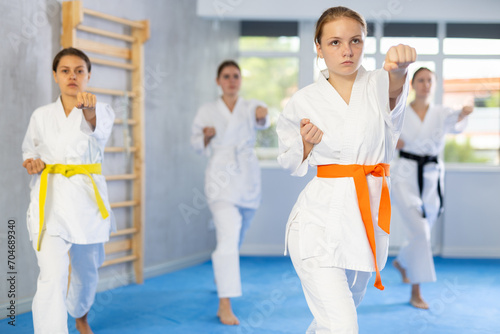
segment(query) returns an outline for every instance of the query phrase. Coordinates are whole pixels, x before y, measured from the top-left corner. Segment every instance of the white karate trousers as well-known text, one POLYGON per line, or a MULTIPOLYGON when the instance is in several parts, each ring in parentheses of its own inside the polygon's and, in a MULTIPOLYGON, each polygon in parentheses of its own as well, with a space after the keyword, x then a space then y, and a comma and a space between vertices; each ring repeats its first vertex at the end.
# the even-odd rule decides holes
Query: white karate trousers
POLYGON ((227 298, 238 297, 242 295, 239 260, 239 249, 256 211, 255 209, 242 208, 228 202, 218 201, 210 204, 210 208, 216 231, 216 239, 217 243, 216 248, 212 254, 212 261, 215 279, 219 298, 227 298))
POLYGON ((35 334, 68 334, 67 321, 67 312, 76 319, 84 316, 90 309, 94 301, 98 278, 98 269, 104 261, 104 243, 81 245, 71 243, 57 236, 52 236, 45 234, 42 238, 41 251, 36 251, 38 235, 33 237, 33 245, 37 258, 40 271, 37 282, 37 290, 33 300, 32 307, 34 330, 35 334), (69 258, 68 252, 71 258, 71 274, 69 292, 68 287, 69 258))
POLYGON ((297 224, 292 224, 288 233, 288 248, 293 265, 300 279, 306 300, 310 310, 315 318, 307 330, 306 334, 324 334, 328 333, 343 334, 358 334, 358 328, 356 308, 362 300, 365 294, 368 282, 371 276, 371 272, 356 271, 335 267, 319 267, 317 258, 302 259, 300 255, 299 242, 300 237, 297 224))
POLYGON ((431 231, 435 221, 437 220, 439 211, 439 197, 437 191, 438 174, 433 181, 424 173, 424 180, 423 201, 419 197, 416 176, 410 175, 415 178, 415 182, 405 181, 393 182, 393 198, 402 218, 406 239, 405 243, 401 248, 397 257, 397 260, 406 271, 407 276, 412 284, 417 284, 436 281, 436 276, 431 243, 431 231), (422 217, 422 205, 425 205, 426 217, 422 217))

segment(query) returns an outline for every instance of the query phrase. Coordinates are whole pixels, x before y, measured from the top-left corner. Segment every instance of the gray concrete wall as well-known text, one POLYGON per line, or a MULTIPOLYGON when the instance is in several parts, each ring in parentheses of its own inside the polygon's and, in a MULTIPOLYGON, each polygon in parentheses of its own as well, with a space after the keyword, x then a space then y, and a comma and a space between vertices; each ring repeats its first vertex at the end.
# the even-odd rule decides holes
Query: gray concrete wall
MULTIPOLYGON (((132 0, 118 1, 83 0, 84 7, 134 20, 150 19, 151 38, 145 45, 145 70, 146 186, 145 276, 149 277, 206 260, 215 245, 215 233, 208 228, 209 212, 203 202, 198 203, 196 193, 203 190, 203 175, 206 160, 194 154, 189 145, 190 126, 198 107, 216 97, 215 72, 220 60, 237 57, 238 24, 234 22, 213 22, 196 17, 196 0, 132 0), (182 214, 182 209, 188 210, 189 215, 182 214)), ((7 37, 0 48, 0 100, 4 106, 0 110, 0 150, 1 154, 0 177, 1 190, 0 201, 0 308, 4 308, 10 300, 7 296, 7 229, 9 217, 14 219, 16 228, 16 301, 18 314, 30 310, 30 302, 35 291, 38 268, 34 252, 28 240, 25 217, 29 199, 28 191, 29 177, 22 168, 21 145, 32 111, 37 107, 51 102, 58 96, 58 87, 52 83, 51 66, 52 58, 60 48, 61 8, 59 0, 26 0, 22 1, 1 1, 0 8, 3 18, 0 35, 7 37)), ((123 71, 94 66, 89 86, 94 86, 118 89, 130 89, 123 71)), ((100 290, 130 283, 132 270, 130 263, 101 269, 100 290)), ((122 155, 107 154, 103 172, 109 174, 127 171, 127 159, 122 155)), ((126 185, 118 182, 109 182, 110 201, 123 200, 128 189, 126 185)), ((116 126, 108 146, 123 145, 123 127, 116 126)), ((116 209, 117 225, 122 228, 130 225, 126 209, 116 209)), ((118 112, 123 109, 123 99, 98 96, 99 100, 113 105, 118 112)), ((94 19, 88 18, 95 25, 118 32, 123 31, 121 27, 94 19)), ((108 295, 106 301, 95 300, 97 307, 113 301, 108 295)), ((2 311, 0 318, 7 316, 2 311)))
POLYGON ((17 305, 29 303, 35 291, 38 272, 35 254, 29 241, 25 220, 29 199, 29 177, 22 166, 21 145, 32 111, 39 106, 49 103, 54 98, 51 69, 52 59, 58 45, 60 21, 60 5, 54 1, 26 0, 28 1, 0 1, 0 11, 2 15, 2 23, 0 27, 0 34, 3 38, 0 54, 0 100, 2 104, 0 111, 0 152, 1 156, 0 173, 0 291, 1 319, 7 315, 5 304, 9 301, 8 294, 11 286, 7 284, 8 272, 16 272, 15 289, 17 305), (14 219, 15 227, 15 253, 14 268, 8 268, 7 229, 9 219, 14 219))

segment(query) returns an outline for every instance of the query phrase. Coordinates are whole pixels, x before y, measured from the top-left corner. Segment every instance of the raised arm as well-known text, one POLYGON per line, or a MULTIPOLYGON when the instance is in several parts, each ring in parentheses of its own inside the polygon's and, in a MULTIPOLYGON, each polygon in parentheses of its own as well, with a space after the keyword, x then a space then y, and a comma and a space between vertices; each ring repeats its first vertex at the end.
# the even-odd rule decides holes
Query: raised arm
POLYGON ((464 106, 458 117, 457 122, 457 123, 463 120, 464 119, 473 112, 474 108, 473 106, 464 106))
POLYGON ((95 128, 96 126, 96 96, 90 93, 86 92, 77 92, 77 103, 76 107, 82 110, 84 116, 87 122, 95 128))
POLYGON ((257 106, 255 108, 255 121, 256 119, 255 128, 258 130, 263 130, 268 128, 271 124, 267 105, 260 101, 254 100, 257 102, 257 106))
POLYGON ((406 79, 408 66, 416 60, 416 53, 415 49, 407 45, 399 44, 399 45, 391 47, 388 51, 385 59, 384 68, 389 74, 389 98, 391 111, 396 105, 396 103, 402 92, 404 84, 406 79))
POLYGON ((268 107, 258 106, 255 111, 256 119, 257 123, 260 125, 265 123, 267 115, 268 115, 268 107))
POLYGON ((461 110, 457 110, 449 109, 448 110, 446 117, 444 121, 444 130, 443 128, 444 133, 451 133, 456 134, 460 133, 464 131, 467 125, 468 121, 468 117, 473 111, 475 107, 468 105, 463 106, 461 110))

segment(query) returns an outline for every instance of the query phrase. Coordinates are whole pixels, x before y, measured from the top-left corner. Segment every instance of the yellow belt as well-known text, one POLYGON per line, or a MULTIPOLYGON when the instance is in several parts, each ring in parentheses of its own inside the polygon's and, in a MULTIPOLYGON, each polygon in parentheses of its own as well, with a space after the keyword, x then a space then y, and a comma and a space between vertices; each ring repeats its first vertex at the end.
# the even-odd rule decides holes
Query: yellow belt
POLYGON ((44 221, 44 210, 47 192, 47 188, 48 174, 60 174, 66 177, 70 177, 80 173, 88 176, 92 182, 98 206, 103 219, 107 218, 109 214, 101 197, 95 182, 91 174, 101 174, 101 163, 96 164, 74 165, 52 164, 46 165, 41 175, 39 199, 39 233, 37 245, 37 250, 40 251, 40 243, 44 221))

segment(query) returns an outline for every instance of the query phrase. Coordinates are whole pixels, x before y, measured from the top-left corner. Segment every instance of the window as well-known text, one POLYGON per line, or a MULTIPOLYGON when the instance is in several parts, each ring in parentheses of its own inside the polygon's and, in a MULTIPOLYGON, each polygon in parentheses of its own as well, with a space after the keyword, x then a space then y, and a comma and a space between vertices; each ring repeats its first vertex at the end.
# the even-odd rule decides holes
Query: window
POLYGON ((500 136, 500 59, 445 59, 443 63, 444 92, 443 97, 443 104, 460 110, 464 105, 475 105, 475 110, 469 117, 467 128, 462 134, 448 136, 445 158, 447 161, 458 162, 499 164, 500 136))
POLYGON ((446 24, 446 37, 443 42, 443 53, 445 57, 443 61, 443 77, 444 81, 443 104, 454 108, 461 109, 463 105, 472 105, 476 108, 469 117, 467 129, 461 134, 448 137, 444 158, 448 161, 458 162, 500 164, 500 24, 446 24))
POLYGON ((242 96, 248 98, 252 98, 264 101, 268 106, 271 125, 268 129, 257 132, 257 141, 256 145, 259 158, 264 160, 275 159, 277 154, 278 142, 276 134, 276 123, 279 115, 288 100, 298 89, 298 74, 299 62, 297 57, 240 57, 240 65, 242 69, 242 96))
POLYGON ((275 37, 253 36, 246 36, 244 37, 240 37, 239 42, 239 51, 243 52, 299 52, 300 40, 298 37, 275 37))
POLYGON ((463 38, 445 38, 444 41, 443 50, 445 55, 500 55, 500 39, 496 40, 483 39, 463 38))
POLYGON ((256 150, 260 160, 275 160, 277 155, 278 141, 276 134, 276 123, 279 115, 288 100, 298 89, 299 60, 300 40, 298 36, 298 22, 265 22, 243 21, 241 25, 241 35, 239 41, 239 47, 240 55, 239 59, 243 79, 241 93, 245 98, 263 100, 268 106, 271 123, 270 128, 258 132, 257 137, 256 150))
POLYGON ((380 53, 385 55, 389 48, 394 45, 401 44, 399 43, 410 45, 416 49, 418 55, 429 54, 437 54, 439 50, 439 40, 437 37, 437 24, 433 23, 385 23, 383 29, 383 36, 380 42, 380 53))
POLYGON ((439 46, 439 41, 437 37, 432 38, 424 37, 382 37, 381 40, 381 45, 380 52, 385 55, 390 47, 395 45, 402 44, 406 44, 411 46, 415 48, 418 55, 429 54, 438 54, 439 46))

